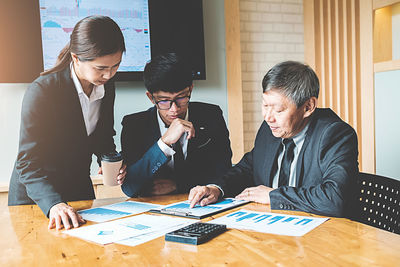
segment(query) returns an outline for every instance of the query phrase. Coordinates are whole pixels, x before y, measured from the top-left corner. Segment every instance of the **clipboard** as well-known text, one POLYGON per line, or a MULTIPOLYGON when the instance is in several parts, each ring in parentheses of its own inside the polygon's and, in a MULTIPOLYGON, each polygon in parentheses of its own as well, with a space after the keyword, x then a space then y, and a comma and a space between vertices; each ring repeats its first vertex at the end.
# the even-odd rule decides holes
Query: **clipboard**
POLYGON ((221 212, 230 209, 249 203, 249 201, 243 200, 239 200, 232 198, 224 198, 218 202, 213 204, 208 205, 203 207, 198 205, 191 209, 189 208, 190 203, 188 200, 171 204, 163 207, 151 209, 149 212, 161 214, 177 216, 196 219, 202 219, 221 212))

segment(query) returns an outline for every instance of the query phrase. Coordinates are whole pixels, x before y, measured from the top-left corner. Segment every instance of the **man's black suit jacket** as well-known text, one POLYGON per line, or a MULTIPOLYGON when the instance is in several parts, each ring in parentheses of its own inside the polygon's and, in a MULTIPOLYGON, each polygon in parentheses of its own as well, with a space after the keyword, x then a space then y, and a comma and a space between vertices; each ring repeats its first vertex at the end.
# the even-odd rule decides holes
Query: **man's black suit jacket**
POLYGON ((88 137, 78 94, 71 77, 70 67, 66 67, 63 71, 39 77, 28 88, 23 98, 20 132, 19 150, 10 181, 8 205, 30 204, 37 203, 46 216, 51 207, 57 203, 78 200, 91 199, 95 198, 90 175, 90 168, 93 152, 98 156, 103 153, 115 150, 113 137, 115 133, 113 126, 113 110, 115 95, 115 90, 113 82, 108 82, 105 87, 105 95, 102 101, 99 119, 95 131, 88 137))
MULTIPOLYGON (((341 217, 346 215, 346 206, 351 198, 351 193, 354 187, 358 171, 358 147, 356 134, 352 127, 345 123, 331 109, 316 109, 311 119, 302 148, 300 152, 296 168, 296 187, 282 186, 270 192, 271 208, 285 210, 298 210, 318 214, 341 217)), ((254 147, 250 152, 246 153, 239 163, 224 176, 216 182, 223 189, 226 196, 235 196, 248 187, 260 185, 271 187, 275 169, 274 165, 278 156, 281 139, 274 137, 268 125, 264 121, 257 134, 254 147)))
POLYGON ((184 165, 184 171, 180 174, 178 174, 166 166, 171 158, 165 156, 159 147, 157 143, 160 137, 160 130, 157 118, 157 108, 153 107, 146 111, 125 116, 122 122, 123 127, 121 137, 122 152, 127 166, 127 175, 122 188, 125 194, 131 197, 135 196, 148 194, 151 189, 152 181, 157 178, 170 179, 175 180, 177 184, 177 192, 188 192, 190 188, 196 185, 205 184, 219 176, 223 175, 231 166, 231 160, 232 154, 230 146, 229 135, 221 110, 218 106, 199 102, 190 102, 189 107, 189 121, 191 121, 195 129, 195 137, 189 140, 188 144, 187 155, 184 165))

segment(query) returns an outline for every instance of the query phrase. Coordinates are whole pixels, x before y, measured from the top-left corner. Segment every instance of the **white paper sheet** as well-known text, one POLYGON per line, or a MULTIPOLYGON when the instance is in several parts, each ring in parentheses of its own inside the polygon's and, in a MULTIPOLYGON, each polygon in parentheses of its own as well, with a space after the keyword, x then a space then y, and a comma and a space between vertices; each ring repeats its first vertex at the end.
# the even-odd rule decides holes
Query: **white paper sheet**
MULTIPOLYGON (((150 237, 148 235, 146 240, 144 235, 160 233, 162 235, 167 230, 175 226, 179 228, 189 224, 197 222, 197 220, 162 216, 151 215, 144 214, 104 223, 100 223, 95 225, 85 226, 78 228, 64 231, 66 234, 104 245, 131 238, 143 238, 144 242, 150 237)), ((151 235, 152 237, 156 235, 151 235)))
POLYGON ((261 232, 281 235, 296 236, 302 236, 329 219, 330 218, 322 218, 302 216, 275 213, 261 212, 257 212, 243 209, 210 221, 210 223, 223 224, 227 225, 228 228, 232 228, 257 231, 257 232, 261 232))
POLYGON ((196 220, 183 218, 170 217, 164 216, 162 220, 164 220, 162 222, 165 227, 153 232, 141 235, 140 235, 127 239, 116 242, 116 243, 129 246, 135 246, 152 240, 160 237, 163 236, 168 233, 179 229, 199 221, 200 220, 196 220))
POLYGON ((161 208, 164 206, 150 203, 130 201, 126 201, 118 203, 99 207, 83 210, 77 212, 86 220, 97 222, 103 222, 124 217, 130 215, 138 214, 144 212, 148 211, 155 208, 161 208))

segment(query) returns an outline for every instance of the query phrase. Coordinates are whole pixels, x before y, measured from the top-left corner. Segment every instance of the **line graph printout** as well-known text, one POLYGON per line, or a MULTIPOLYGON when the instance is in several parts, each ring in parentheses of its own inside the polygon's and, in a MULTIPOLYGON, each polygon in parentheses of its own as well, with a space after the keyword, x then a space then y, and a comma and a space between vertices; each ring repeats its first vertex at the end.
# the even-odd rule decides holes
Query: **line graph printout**
POLYGON ((86 220, 97 222, 103 222, 124 217, 130 215, 136 214, 148 211, 153 208, 164 207, 161 205, 141 202, 129 201, 125 201, 123 202, 117 203, 100 207, 83 210, 77 212, 86 220))
POLYGON ((188 217, 193 217, 200 218, 231 208, 247 203, 248 201, 231 198, 225 198, 219 202, 205 206, 196 205, 194 208, 190 208, 190 201, 184 201, 168 205, 161 208, 153 209, 149 211, 153 212, 162 213, 173 215, 188 217))
POLYGON ((143 71, 145 64, 151 58, 150 41, 150 34, 148 4, 148 0, 123 0, 101 1, 100 5, 98 0, 39 0, 40 8, 40 12, 44 69, 48 69, 54 66, 59 53, 69 41, 70 35, 76 23, 80 20, 91 15, 103 15, 111 17, 117 23, 121 29, 125 39, 126 52, 122 59, 119 71, 143 71))
POLYGON ((293 236, 302 236, 329 219, 330 218, 323 218, 300 216, 284 214, 263 212, 257 212, 243 209, 210 221, 210 223, 222 224, 226 224, 228 228, 233 228, 275 234, 293 236))
POLYGON ((85 226, 70 230, 65 230, 63 233, 103 245, 120 241, 125 240, 123 243, 129 245, 142 243, 148 241, 152 238, 158 237, 157 233, 163 234, 166 231, 172 229, 178 229, 187 225, 197 222, 197 220, 164 216, 142 214, 136 216, 88 226, 85 226))

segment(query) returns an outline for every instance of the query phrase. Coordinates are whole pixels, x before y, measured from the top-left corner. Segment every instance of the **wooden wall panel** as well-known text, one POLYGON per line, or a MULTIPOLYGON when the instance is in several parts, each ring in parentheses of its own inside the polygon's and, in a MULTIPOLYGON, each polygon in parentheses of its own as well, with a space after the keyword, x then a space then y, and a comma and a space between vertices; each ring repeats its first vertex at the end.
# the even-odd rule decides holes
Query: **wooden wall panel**
POLYGON ((361 121, 361 128, 362 134, 359 138, 361 141, 363 154, 362 163, 363 171, 373 173, 375 173, 376 169, 375 160, 376 156, 375 147, 375 120, 374 97, 373 48, 373 17, 372 0, 359 0, 359 13, 358 11, 360 33, 359 37, 361 42, 359 57, 360 70, 358 78, 362 89, 361 96, 358 100, 357 104, 361 105, 361 111, 359 114, 361 121))
POLYGON ((374 10, 388 6, 395 4, 399 2, 398 0, 373 0, 373 8, 374 10))
POLYGON ((374 72, 383 72, 395 70, 399 70, 400 68, 400 60, 392 60, 383 62, 375 63, 374 64, 374 72))
POLYGON ((227 82, 228 100, 228 113, 230 137, 233 154, 232 162, 237 164, 244 154, 243 120, 243 112, 242 89, 241 66, 240 30, 239 7, 239 0, 225 0, 225 27, 226 49, 227 82))
POLYGON ((304 0, 305 32, 305 54, 306 62, 314 68, 320 80, 320 92, 319 107, 328 107, 335 111, 338 115, 355 129, 359 137, 360 169, 366 171, 375 172, 375 153, 374 138, 371 139, 370 133, 366 133, 368 140, 363 139, 363 130, 370 130, 371 120, 373 124, 373 110, 367 110, 370 106, 370 94, 366 94, 368 99, 362 99, 362 95, 373 87, 373 80, 365 79, 366 75, 373 76, 373 70, 368 69, 372 62, 372 49, 370 54, 363 49, 365 57, 361 59, 362 46, 367 47, 365 42, 373 43, 367 39, 372 37, 372 20, 360 16, 360 9, 365 9, 366 4, 372 4, 372 0, 304 0), (371 117, 367 122, 362 115, 363 111, 371 117), (367 25, 371 26, 369 30, 367 25))
POLYGON ((27 0, 1 0, 0 17, 0 71, 0 83, 30 83, 39 76, 43 69, 43 65, 41 41, 41 30, 39 8, 39 1, 27 0))
POLYGON ((375 21, 374 26, 374 42, 373 51, 373 62, 379 62, 388 61, 392 60, 392 9, 391 5, 386 7, 382 8, 375 11, 374 20, 375 21))

